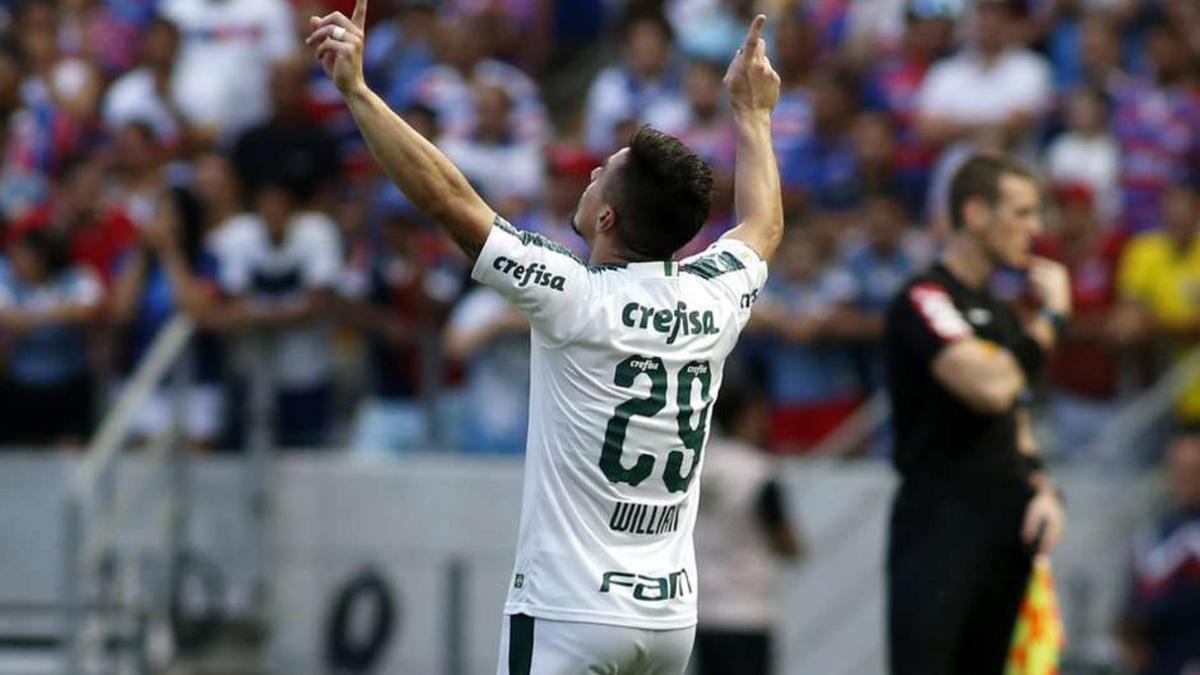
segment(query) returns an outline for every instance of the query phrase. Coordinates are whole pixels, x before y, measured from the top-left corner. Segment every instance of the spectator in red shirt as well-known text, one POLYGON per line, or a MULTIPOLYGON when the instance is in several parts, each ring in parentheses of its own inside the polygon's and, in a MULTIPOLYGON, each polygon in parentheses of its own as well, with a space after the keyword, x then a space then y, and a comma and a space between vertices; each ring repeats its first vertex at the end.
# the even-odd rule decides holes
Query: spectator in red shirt
POLYGON ((102 198, 104 167, 98 159, 90 158, 71 164, 65 172, 50 202, 15 222, 10 230, 8 240, 11 244, 31 231, 42 228, 52 228, 66 237, 72 261, 87 268, 110 287, 117 260, 133 246, 137 236, 135 226, 124 210, 107 203, 102 198))
POLYGON ((520 229, 538 233, 559 244, 567 247, 578 257, 585 260, 589 254, 587 244, 574 229, 573 219, 579 198, 591 180, 591 173, 601 163, 581 146, 562 144, 550 148, 547 153, 548 180, 545 192, 539 206, 528 213, 518 222, 520 229))
POLYGON ((1074 313, 1068 329, 1050 363, 1048 372, 1053 391, 1051 404, 1061 457, 1069 458, 1076 455, 1093 440, 1095 433, 1119 408, 1118 359, 1109 329, 1116 299, 1115 284, 1117 262, 1125 241, 1124 234, 1106 229, 1098 212, 1095 194, 1084 184, 1060 184, 1053 192, 1059 207, 1058 227, 1036 242, 1038 254, 1063 262, 1070 272, 1074 313))

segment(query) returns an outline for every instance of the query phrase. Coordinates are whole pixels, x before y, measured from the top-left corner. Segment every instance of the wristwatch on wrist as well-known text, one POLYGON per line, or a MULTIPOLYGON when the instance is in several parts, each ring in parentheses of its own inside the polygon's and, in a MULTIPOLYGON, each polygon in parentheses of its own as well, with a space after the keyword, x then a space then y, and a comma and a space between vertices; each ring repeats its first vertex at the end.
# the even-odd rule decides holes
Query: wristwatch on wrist
POLYGON ((1044 308, 1039 312, 1039 316, 1046 319, 1051 325, 1054 331, 1056 340, 1061 339, 1067 327, 1067 319, 1063 313, 1049 308, 1044 308))

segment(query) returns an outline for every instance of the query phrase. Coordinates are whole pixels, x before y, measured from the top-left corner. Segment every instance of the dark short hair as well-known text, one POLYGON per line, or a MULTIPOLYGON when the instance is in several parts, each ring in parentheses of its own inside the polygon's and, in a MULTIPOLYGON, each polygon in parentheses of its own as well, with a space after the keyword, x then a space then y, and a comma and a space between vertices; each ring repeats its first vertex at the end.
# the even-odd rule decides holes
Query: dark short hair
POLYGON ((644 23, 649 24, 657 30, 665 42, 674 43, 675 34, 670 22, 662 9, 654 4, 634 2, 629 7, 622 19, 620 27, 621 40, 628 41, 635 27, 644 23))
POLYGON ((436 124, 438 120, 438 113, 434 108, 426 104, 418 102, 412 102, 405 106, 402 111, 402 115, 411 115, 413 114, 426 117, 436 124))
POLYGON ((66 235, 48 226, 34 229, 26 233, 18 240, 17 245, 27 247, 40 262, 43 267, 47 277, 53 278, 58 276, 69 269, 72 264, 70 253, 70 246, 66 235))
POLYGON ((630 254, 649 260, 667 259, 692 239, 708 218, 713 192, 713 179, 710 167, 695 153, 675 137, 644 125, 634 133, 628 143, 628 155, 606 197, 617 212, 617 233, 630 254))
POLYGON ((906 208, 906 202, 904 194, 894 187, 886 185, 869 187, 863 194, 862 199, 862 203, 866 205, 877 202, 883 202, 902 210, 906 208))
POLYGON ((161 15, 154 15, 148 21, 142 35, 154 29, 164 29, 177 40, 180 38, 180 30, 176 23, 165 16, 161 15))
POLYGON ((179 237, 185 257, 194 269, 198 265, 204 252, 206 210, 203 204, 192 191, 185 187, 179 185, 170 187, 165 196, 175 209, 179 220, 179 237))
POLYGON ((949 192, 951 222, 954 229, 961 229, 965 223, 965 206, 970 199, 981 198, 991 207, 995 207, 1000 201, 1000 187, 1001 179, 1006 176, 1014 176, 1027 179, 1036 183, 1037 177, 1029 168, 1013 157, 1001 154, 976 154, 967 159, 957 170, 952 179, 949 192))
POLYGON ((1012 17, 1023 17, 1027 15, 1028 11, 1027 3, 1023 0, 983 0, 977 4, 979 8, 989 7, 1002 10, 1012 17))

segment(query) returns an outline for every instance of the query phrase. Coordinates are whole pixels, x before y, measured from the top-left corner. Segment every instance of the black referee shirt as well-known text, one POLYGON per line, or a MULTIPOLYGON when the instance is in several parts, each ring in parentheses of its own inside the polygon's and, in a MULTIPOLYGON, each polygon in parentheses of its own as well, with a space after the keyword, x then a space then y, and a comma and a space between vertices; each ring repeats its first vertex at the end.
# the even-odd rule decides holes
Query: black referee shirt
POLYGON ((1024 329, 1013 307, 997 298, 986 288, 973 290, 956 279, 941 263, 911 280, 893 300, 886 315, 885 355, 895 430, 894 463, 902 476, 962 479, 991 479, 1024 478, 1026 471, 1018 456, 1015 414, 1013 409, 999 415, 986 415, 974 411, 937 381, 932 372, 932 363, 942 349, 957 340, 973 335, 1010 349, 1024 334, 1024 329))

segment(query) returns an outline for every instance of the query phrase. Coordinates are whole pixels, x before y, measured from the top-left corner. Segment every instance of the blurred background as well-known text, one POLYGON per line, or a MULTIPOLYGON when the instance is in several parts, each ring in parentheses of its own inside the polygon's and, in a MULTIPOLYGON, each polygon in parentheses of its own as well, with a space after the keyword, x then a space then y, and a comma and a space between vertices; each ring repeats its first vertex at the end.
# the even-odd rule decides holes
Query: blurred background
MULTIPOLYGON (((458 675, 492 672, 517 525, 528 388, 528 326, 495 293, 472 284, 466 260, 376 170, 334 88, 302 47, 308 17, 354 4, 319 0, 0 0, 0 673, 406 673, 458 675)), ((880 396, 882 312, 894 290, 935 256, 947 226, 942 206, 948 175, 971 150, 1002 149, 1022 156, 1045 177, 1047 228, 1037 248, 1072 269, 1076 317, 1036 396, 1037 433, 1068 496, 1068 532, 1054 562, 1068 639, 1063 673, 1154 672, 1164 653, 1200 664, 1200 386, 1200 53, 1200 2, 1175 0, 371 0, 366 59, 368 83, 451 158, 503 216, 586 255, 568 221, 593 168, 643 122, 680 136, 713 165, 718 190, 709 223, 682 256, 700 250, 731 226, 735 141, 720 79, 753 14, 767 12, 769 53, 784 85, 773 129, 785 193, 786 237, 767 289, 727 369, 756 388, 764 409, 738 436, 768 455, 805 555, 780 565, 774 632, 779 673, 865 674, 883 672, 882 548, 892 482, 886 400, 880 396)), ((1015 301, 1025 293, 1021 273, 1005 272, 994 287, 1015 301)))

